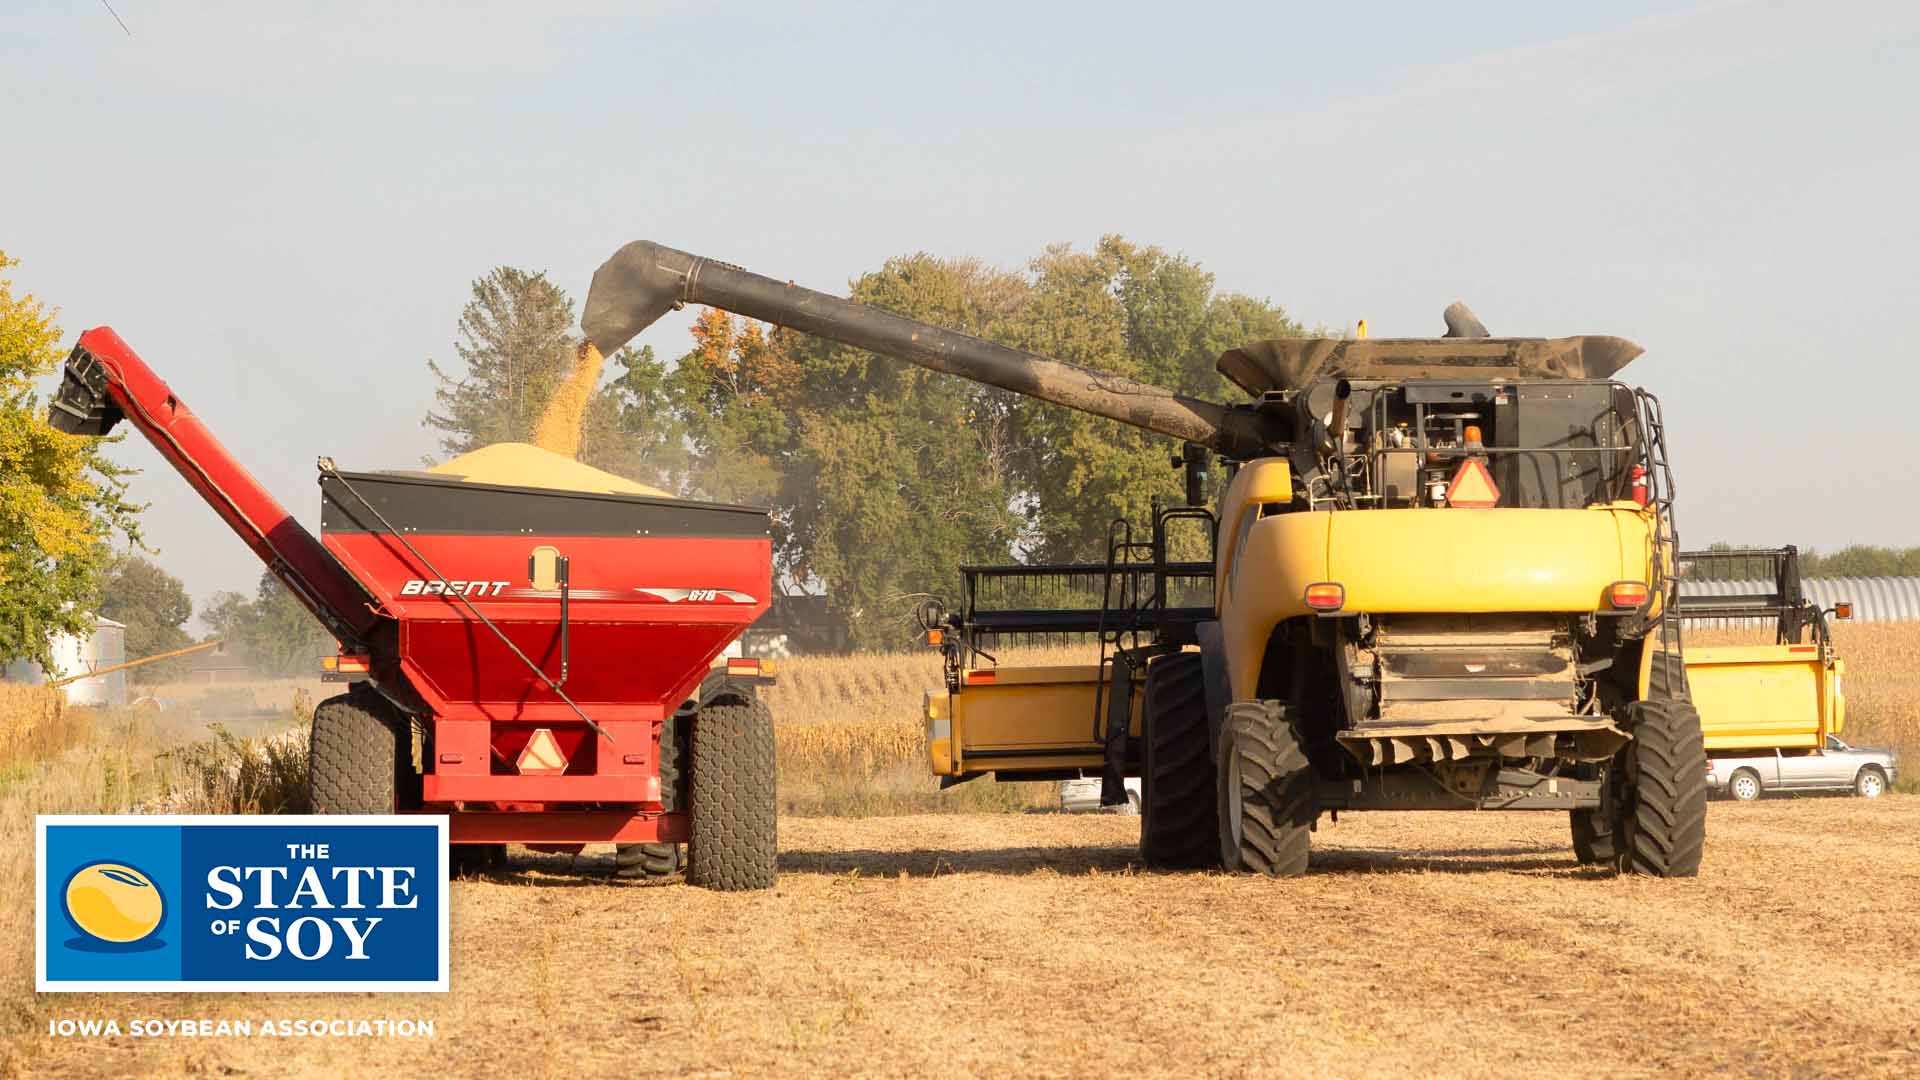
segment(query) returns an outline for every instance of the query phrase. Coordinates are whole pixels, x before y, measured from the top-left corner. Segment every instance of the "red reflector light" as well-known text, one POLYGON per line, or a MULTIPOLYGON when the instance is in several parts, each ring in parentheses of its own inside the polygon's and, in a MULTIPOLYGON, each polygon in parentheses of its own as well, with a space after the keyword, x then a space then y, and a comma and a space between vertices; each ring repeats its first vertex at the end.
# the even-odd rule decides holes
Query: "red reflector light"
POLYGON ((343 673, 366 673, 370 671, 370 658, 366 655, 354 655, 342 654, 337 657, 331 670, 343 673))
POLYGON ((1611 585, 1608 590, 1608 599, 1612 606, 1618 608, 1637 608, 1645 603, 1649 595, 1649 588, 1645 583, 1633 581, 1621 581, 1611 585))
POLYGON ((753 676, 760 674, 761 666, 759 658, 728 658, 726 666, 728 675, 753 676))
POLYGON ((995 671, 975 671, 966 673, 963 680, 965 684, 973 685, 982 684, 990 684, 995 682, 995 671))
POLYGON ((1308 607, 1318 611, 1331 611, 1340 609, 1344 604, 1344 587, 1337 583, 1323 583, 1310 584, 1305 591, 1305 601, 1308 607))

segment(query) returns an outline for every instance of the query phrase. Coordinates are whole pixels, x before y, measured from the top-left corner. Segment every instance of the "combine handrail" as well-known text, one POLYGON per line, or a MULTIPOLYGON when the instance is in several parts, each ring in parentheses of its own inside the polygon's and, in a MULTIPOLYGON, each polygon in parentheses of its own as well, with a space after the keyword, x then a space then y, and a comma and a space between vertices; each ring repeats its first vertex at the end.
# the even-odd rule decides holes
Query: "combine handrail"
POLYGON ((350 651, 361 651, 381 617, 375 600, 273 496, 246 470, 181 400, 110 327, 101 326, 84 332, 67 361, 63 383, 49 407, 49 424, 64 432, 97 436, 107 434, 122 418, 130 421, 309 611, 350 651))

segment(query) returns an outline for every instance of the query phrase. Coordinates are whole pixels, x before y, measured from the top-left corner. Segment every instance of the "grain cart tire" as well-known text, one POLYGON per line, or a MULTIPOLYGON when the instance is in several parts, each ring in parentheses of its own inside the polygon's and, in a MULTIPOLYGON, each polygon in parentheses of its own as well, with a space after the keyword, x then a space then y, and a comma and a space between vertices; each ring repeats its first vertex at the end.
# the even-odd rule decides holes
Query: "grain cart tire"
POLYGON ((1210 754, 1200 654, 1184 653, 1159 658, 1149 665, 1145 682, 1144 724, 1145 746, 1142 780, 1140 854, 1148 866, 1175 869, 1205 868, 1219 865, 1220 848, 1213 762, 1210 754))
POLYGON ((1699 715, 1691 704, 1683 700, 1647 700, 1630 705, 1632 739, 1615 757, 1613 768, 1618 777, 1610 779, 1616 862, 1621 872, 1661 877, 1691 877, 1698 873, 1705 841, 1707 806, 1706 762, 1699 715))
POLYGON ((449 844, 449 872, 451 877, 460 878, 473 877, 488 873, 503 871, 506 866, 506 844, 449 844))
POLYGON ((682 872, 686 864, 680 845, 672 843, 637 843, 616 845, 616 877, 629 879, 663 878, 682 872))
MULTIPOLYGON (((666 812, 678 812, 687 806, 687 772, 681 764, 687 759, 691 709, 691 702, 665 721, 660 732, 658 769, 661 785, 661 802, 666 812)), ((630 879, 659 878, 682 873, 686 867, 686 851, 681 845, 669 843, 616 844, 616 877, 630 879)))
POLYGON ((1280 703, 1272 701, 1233 702, 1228 708, 1220 739, 1218 769, 1218 832, 1223 864, 1227 870, 1279 877, 1300 876, 1308 870, 1310 835, 1318 811, 1311 766, 1280 703))
POLYGON ((689 777, 690 838, 686 872, 689 883, 720 891, 742 891, 770 888, 775 884, 777 847, 776 828, 775 749, 771 715, 764 705, 750 698, 724 697, 702 707, 691 718, 689 777))
POLYGON ((419 778, 412 766, 410 723, 375 690, 360 688, 325 700, 315 710, 311 723, 307 785, 311 812, 327 814, 389 814, 418 804, 419 778))
POLYGON ((1584 865, 1614 866, 1617 860, 1611 824, 1606 815, 1598 809, 1574 810, 1570 814, 1573 849, 1579 862, 1584 865))

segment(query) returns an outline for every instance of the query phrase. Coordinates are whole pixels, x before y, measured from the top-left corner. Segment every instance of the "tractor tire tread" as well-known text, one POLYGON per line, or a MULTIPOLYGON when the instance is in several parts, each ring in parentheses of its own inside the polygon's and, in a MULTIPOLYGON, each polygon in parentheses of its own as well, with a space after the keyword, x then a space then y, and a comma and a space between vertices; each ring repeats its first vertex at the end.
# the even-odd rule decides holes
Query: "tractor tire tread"
POLYGON ((686 872, 689 883, 720 891, 744 891, 770 888, 775 884, 777 855, 775 739, 770 711, 759 701, 727 698, 703 706, 692 716, 689 763, 690 836, 686 872))
POLYGON ((419 780, 412 770, 409 721, 374 691, 360 688, 325 700, 316 707, 311 722, 308 763, 307 790, 310 812, 322 814, 390 814, 407 807, 419 780))
POLYGON ((1300 876, 1306 872, 1310 855, 1310 836, 1318 811, 1313 769, 1279 702, 1249 701, 1230 704, 1222 731, 1218 772, 1221 857, 1228 870, 1278 877, 1300 876), (1233 799, 1240 800, 1241 836, 1236 846, 1227 820, 1233 799), (1229 790, 1229 759, 1237 757, 1239 777, 1238 790, 1229 790))
POLYGON ((1144 711, 1145 741, 1141 810, 1140 855, 1146 865, 1169 869, 1194 869, 1218 866, 1220 851, 1213 761, 1209 749, 1202 663, 1197 652, 1160 657, 1149 665, 1146 678, 1144 711))

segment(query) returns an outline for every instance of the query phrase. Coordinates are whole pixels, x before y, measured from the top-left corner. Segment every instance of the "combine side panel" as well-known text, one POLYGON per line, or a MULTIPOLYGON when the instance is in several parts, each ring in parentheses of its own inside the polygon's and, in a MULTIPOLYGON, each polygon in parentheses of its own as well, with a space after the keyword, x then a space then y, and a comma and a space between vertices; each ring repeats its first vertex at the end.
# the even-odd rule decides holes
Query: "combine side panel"
POLYGON ((49 422, 59 430, 76 434, 105 435, 124 417, 134 425, 301 602, 346 646, 357 649, 379 620, 366 591, 331 558, 318 541, 251 476, 178 397, 110 327, 98 327, 84 333, 66 365, 64 382, 50 408, 49 422))

